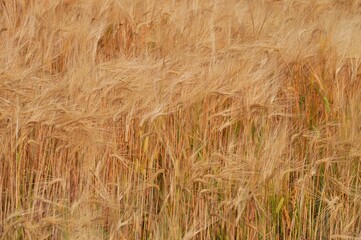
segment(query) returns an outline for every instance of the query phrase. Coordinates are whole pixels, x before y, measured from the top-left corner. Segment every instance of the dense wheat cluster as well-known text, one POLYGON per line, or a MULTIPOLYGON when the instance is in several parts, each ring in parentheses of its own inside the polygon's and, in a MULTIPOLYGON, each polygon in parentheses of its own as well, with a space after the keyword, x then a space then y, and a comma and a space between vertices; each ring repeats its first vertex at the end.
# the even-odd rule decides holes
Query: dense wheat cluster
POLYGON ((0 239, 219 239, 361 239, 361 1, 357 0, 262 0, 50 0, 1 0, 0 8, 0 239))

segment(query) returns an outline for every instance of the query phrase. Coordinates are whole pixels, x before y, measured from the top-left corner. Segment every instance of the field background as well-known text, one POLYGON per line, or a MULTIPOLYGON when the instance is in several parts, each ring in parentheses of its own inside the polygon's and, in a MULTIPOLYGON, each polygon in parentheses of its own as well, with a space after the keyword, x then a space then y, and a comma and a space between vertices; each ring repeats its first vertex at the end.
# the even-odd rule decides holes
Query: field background
POLYGON ((361 0, 281 0, 277 1, 195 0, 50 0, 1 0, 0 5, 0 239, 305 239, 361 239, 361 0))

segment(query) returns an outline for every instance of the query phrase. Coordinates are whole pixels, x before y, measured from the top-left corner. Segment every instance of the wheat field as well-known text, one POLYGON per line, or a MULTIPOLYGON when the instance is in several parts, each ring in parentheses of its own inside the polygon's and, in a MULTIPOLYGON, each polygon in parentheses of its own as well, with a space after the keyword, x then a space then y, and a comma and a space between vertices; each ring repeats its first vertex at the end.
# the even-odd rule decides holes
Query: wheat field
POLYGON ((264 239, 361 239, 361 1, 357 0, 67 0, 1 0, 0 8, 0 239, 170 239, 199 240, 264 239))

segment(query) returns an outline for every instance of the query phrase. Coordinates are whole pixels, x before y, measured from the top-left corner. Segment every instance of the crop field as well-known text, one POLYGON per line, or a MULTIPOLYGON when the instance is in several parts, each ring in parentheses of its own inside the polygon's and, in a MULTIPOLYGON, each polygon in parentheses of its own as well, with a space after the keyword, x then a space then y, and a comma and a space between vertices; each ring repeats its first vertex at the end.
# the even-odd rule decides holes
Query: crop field
POLYGON ((234 240, 253 239, 302 240, 337 239, 352 240, 361 239, 361 0, 43 0, 0 0, 0 240, 15 239, 53 240, 68 239, 96 239, 234 240))

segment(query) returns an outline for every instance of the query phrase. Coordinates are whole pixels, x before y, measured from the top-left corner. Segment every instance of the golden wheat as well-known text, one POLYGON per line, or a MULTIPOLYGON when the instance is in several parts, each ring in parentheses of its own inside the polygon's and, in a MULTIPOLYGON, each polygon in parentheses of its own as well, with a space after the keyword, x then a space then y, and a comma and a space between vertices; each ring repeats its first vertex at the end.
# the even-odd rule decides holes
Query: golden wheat
POLYGON ((0 239, 316 239, 361 239, 361 77, 361 0, 281 0, 277 1, 189 0, 158 1, 154 0, 54 0, 50 1, 24 0, 1 0, 0 6, 0 239))

